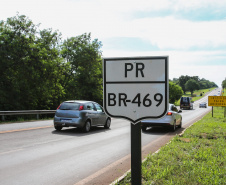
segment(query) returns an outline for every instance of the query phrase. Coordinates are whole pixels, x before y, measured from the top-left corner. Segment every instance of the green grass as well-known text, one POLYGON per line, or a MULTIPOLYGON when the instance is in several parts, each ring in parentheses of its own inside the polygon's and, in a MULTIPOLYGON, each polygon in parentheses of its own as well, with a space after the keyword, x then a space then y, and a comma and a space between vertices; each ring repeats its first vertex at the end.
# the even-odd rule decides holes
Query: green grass
MULTIPOLYGON (((226 184, 226 118, 224 118, 224 108, 216 107, 214 109, 214 118, 211 112, 207 114, 204 118, 194 124, 186 130, 182 136, 176 135, 170 143, 161 148, 159 152, 153 155, 149 154, 146 161, 142 165, 142 185, 172 185, 176 184, 199 185, 209 185, 215 184, 220 185, 226 184)), ((117 183, 117 185, 122 185, 131 184, 131 174, 129 173, 122 181, 117 183)))

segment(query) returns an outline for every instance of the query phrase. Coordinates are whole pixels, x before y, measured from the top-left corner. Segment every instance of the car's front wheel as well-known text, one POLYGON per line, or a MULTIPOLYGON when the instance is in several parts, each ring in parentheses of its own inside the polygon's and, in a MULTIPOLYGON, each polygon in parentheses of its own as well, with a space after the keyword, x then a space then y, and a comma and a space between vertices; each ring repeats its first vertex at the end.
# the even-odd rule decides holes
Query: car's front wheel
POLYGON ((111 124, 111 120, 108 118, 104 126, 104 128, 109 129, 111 124))
POLYGON ((63 127, 61 126, 54 126, 54 127, 57 131, 61 131, 63 127))
POLYGON ((91 128, 91 123, 88 119, 88 122, 87 120, 84 126, 83 129, 84 132, 89 132, 91 128))

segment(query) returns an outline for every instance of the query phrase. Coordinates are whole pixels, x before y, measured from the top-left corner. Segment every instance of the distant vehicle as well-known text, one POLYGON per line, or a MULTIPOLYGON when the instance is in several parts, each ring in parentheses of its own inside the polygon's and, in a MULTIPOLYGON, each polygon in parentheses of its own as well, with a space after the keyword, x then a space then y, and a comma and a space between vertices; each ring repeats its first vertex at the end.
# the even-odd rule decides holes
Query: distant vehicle
POLYGON ((193 105, 194 101, 193 102, 191 97, 181 97, 180 102, 180 109, 185 109, 183 108, 188 109, 193 109, 193 105))
POLYGON ((169 108, 167 114, 163 117, 159 119, 153 120, 155 119, 149 120, 145 120, 141 121, 141 126, 143 131, 146 131, 147 127, 151 127, 158 126, 167 127, 171 128, 172 131, 175 131, 176 129, 176 127, 181 128, 182 126, 182 117, 180 113, 183 111, 177 109, 177 107, 173 104, 169 104, 169 108))
POLYGON ((207 108, 207 103, 205 102, 203 102, 199 104, 199 108, 203 108, 201 107, 207 108))
POLYGON ((110 128, 111 122, 111 118, 105 114, 105 113, 102 107, 97 103, 92 101, 72 100, 70 101, 66 101, 61 104, 60 105, 57 109, 55 113, 54 120, 54 125, 55 129, 59 131, 64 127, 76 127, 81 128, 85 132, 89 132, 92 126, 103 126, 107 129, 110 128))

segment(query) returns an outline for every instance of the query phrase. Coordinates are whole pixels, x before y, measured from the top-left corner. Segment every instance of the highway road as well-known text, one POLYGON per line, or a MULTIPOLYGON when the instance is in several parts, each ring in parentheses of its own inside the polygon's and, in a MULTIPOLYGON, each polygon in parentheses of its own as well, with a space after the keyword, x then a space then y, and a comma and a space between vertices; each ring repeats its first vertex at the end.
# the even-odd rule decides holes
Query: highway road
MULTIPOLYGON (((0 140, 1 144, 0 151, 0 179, 1 185, 51 185, 49 184, 60 185, 87 184, 109 184, 122 175, 130 168, 130 149, 131 145, 130 138, 130 122, 122 119, 112 119, 111 129, 107 130, 102 127, 94 128, 88 133, 82 133, 78 128, 65 128, 61 131, 54 131, 53 120, 5 124, 0 124, 0 140)), ((169 141, 175 134, 179 134, 187 127, 211 110, 211 107, 205 108, 198 108, 199 102, 203 101, 207 102, 207 95, 200 100, 194 103, 194 110, 183 110, 182 114, 183 118, 183 124, 181 129, 177 129, 176 133, 164 128, 151 128, 145 132, 142 132, 142 150, 143 158, 150 152, 154 152, 169 141)), ((217 94, 219 89, 211 91, 209 95, 217 94)))

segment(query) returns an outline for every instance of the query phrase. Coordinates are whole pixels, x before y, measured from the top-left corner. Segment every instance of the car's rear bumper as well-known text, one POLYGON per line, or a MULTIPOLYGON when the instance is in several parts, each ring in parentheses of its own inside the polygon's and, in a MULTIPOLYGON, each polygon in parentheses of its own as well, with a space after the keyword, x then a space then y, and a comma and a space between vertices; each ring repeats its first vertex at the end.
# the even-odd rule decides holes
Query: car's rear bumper
POLYGON ((170 123, 149 123, 145 122, 143 123, 144 122, 141 123, 142 127, 148 127, 157 126, 166 127, 170 127, 174 125, 170 123))
POLYGON ((67 118, 65 119, 61 117, 54 117, 54 126, 70 127, 76 127, 80 128, 84 127, 85 122, 86 121, 80 118, 75 118, 69 119, 67 118))
POLYGON ((186 108, 184 109, 188 109, 192 106, 187 105, 189 106, 180 106, 180 109, 186 108))
POLYGON ((174 124, 174 122, 172 118, 170 117, 172 116, 163 116, 165 117, 155 120, 145 120, 141 121, 141 125, 144 126, 148 127, 149 126, 167 126, 165 127, 169 126, 173 126, 174 124))

